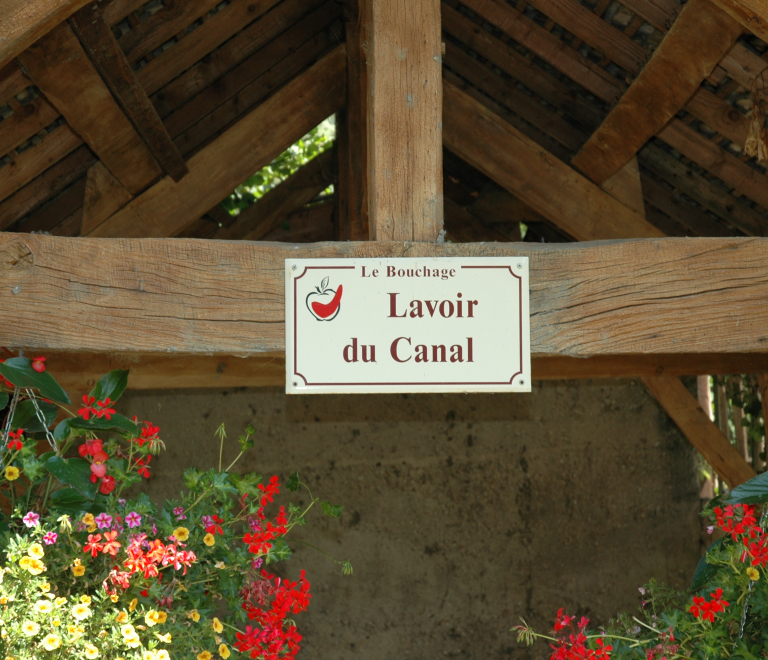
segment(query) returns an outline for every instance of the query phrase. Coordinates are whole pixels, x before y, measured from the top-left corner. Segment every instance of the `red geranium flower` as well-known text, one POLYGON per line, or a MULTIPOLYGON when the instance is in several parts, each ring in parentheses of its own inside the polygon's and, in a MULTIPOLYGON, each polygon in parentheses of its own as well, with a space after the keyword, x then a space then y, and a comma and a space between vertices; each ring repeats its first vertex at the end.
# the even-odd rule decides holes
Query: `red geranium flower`
POLYGON ((38 356, 40 357, 33 358, 31 365, 34 370, 39 373, 44 372, 46 368, 45 365, 46 358, 42 356, 38 356))
POLYGON ((102 478, 100 486, 99 492, 105 495, 107 495, 113 491, 116 486, 116 482, 114 478, 110 475, 106 475, 102 478))

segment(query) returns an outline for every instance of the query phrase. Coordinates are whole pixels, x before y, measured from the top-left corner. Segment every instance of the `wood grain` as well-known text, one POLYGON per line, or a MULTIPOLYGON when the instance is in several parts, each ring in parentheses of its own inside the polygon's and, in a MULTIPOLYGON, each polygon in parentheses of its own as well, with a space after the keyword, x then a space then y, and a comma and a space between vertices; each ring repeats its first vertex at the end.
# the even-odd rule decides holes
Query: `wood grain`
POLYGON ((4 0, 0 9, 0 69, 52 29, 91 0, 36 0, 32 2, 28 0, 4 0))
POLYGON ((578 240, 593 240, 610 238, 655 237, 664 235, 643 218, 558 159, 551 155, 461 91, 446 82, 444 114, 444 139, 446 147, 472 165, 578 240))
POLYGON ((748 135, 750 120, 733 106, 702 87, 698 89, 686 105, 685 109, 708 126, 743 149, 748 135))
POLYGON ((638 163, 637 158, 633 157, 630 161, 615 174, 601 185, 601 188, 623 204, 643 217, 645 216, 643 192, 638 163))
POLYGON ((720 8, 731 17, 736 20, 758 37, 764 41, 768 41, 768 6, 763 0, 711 0, 720 8))
POLYGON ((768 307, 754 303, 768 298, 768 240, 751 238, 639 240, 565 244, 478 244, 448 245, 380 242, 295 245, 179 239, 67 239, 41 235, 1 233, 0 244, 0 306, 9 317, 25 317, 25 323, 0 326, 0 345, 79 351, 254 355, 284 349, 284 258, 514 255, 529 256, 531 277, 531 346, 535 356, 567 356, 767 353, 768 338, 768 307))
POLYGON ((443 225, 442 168, 442 96, 440 0, 366 0, 365 14, 368 49, 367 66, 368 196, 370 236, 375 240, 401 240, 434 241, 443 225))
POLYGON ((706 0, 690 0, 647 64, 610 114, 570 163, 597 184, 601 184, 622 168, 683 106, 730 48, 742 31, 742 26, 706 0))
POLYGON ((96 162, 88 171, 84 196, 81 235, 86 236, 96 229, 99 225, 129 202, 133 197, 101 162, 96 162))
POLYGON ((93 150, 108 169, 133 193, 139 192, 160 176, 162 172, 144 143, 120 108, 68 24, 63 23, 52 30, 42 39, 18 56, 31 78, 66 119, 68 123, 93 150))
POLYGON ((739 452, 728 440, 702 409, 698 401, 685 387, 678 377, 645 377, 643 381, 662 406, 686 436, 718 474, 732 488, 754 477, 756 473, 739 452))
POLYGON ((103 19, 101 6, 97 3, 91 3, 72 16, 69 22, 88 55, 125 114, 162 170, 177 182, 187 174, 188 170, 181 155, 177 150, 150 100, 138 81, 132 68, 109 27, 103 19))
POLYGON ((0 124, 0 154, 6 154, 53 122, 59 115, 58 111, 54 108, 42 97, 38 97, 25 105, 21 106, 10 116, 3 120, 0 124))
POLYGON ((342 45, 293 80, 188 161, 190 174, 177 183, 166 177, 99 226, 91 235, 101 237, 172 236, 199 218, 247 178, 267 164, 324 119, 334 113, 344 102, 344 83, 345 51, 342 45))

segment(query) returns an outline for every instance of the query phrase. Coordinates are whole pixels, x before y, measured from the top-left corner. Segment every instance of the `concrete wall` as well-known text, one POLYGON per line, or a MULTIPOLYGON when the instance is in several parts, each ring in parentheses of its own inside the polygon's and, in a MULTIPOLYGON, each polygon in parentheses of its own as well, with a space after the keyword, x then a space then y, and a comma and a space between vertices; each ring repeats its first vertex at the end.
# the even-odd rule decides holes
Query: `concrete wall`
POLYGON ((250 422, 258 429, 257 445, 242 467, 284 477, 296 468, 317 494, 346 507, 341 521, 318 517, 297 536, 355 564, 353 577, 343 577, 337 567, 305 547, 298 546, 294 561, 284 566, 289 576, 306 566, 314 595, 310 610, 297 618, 304 640, 302 660, 362 658, 369 660, 452 657, 480 659, 546 657, 545 645, 532 654, 519 647, 509 629, 523 617, 543 632, 549 629, 559 606, 602 623, 622 609, 635 609, 639 603, 637 588, 653 576, 678 587, 689 582, 700 553, 699 498, 693 450, 640 383, 628 380, 539 384, 531 395, 400 395, 289 397, 276 390, 142 392, 127 394, 121 410, 158 423, 169 449, 156 463, 149 490, 159 497, 179 492, 182 468, 215 466, 219 449, 212 432, 224 420, 232 439, 226 458, 235 457, 236 436, 250 422))

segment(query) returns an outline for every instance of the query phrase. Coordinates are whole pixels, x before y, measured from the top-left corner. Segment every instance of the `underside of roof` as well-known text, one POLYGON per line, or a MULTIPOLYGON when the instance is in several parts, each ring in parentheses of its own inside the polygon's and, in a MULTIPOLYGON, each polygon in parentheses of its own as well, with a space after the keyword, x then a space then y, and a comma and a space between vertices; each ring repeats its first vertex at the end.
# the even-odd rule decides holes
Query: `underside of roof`
MULTIPOLYGON (((339 160, 334 149, 316 158, 236 218, 218 206, 241 183, 331 114, 350 113, 347 35, 356 31, 356 8, 333 0, 113 0, 83 7, 6 63, 0 72, 0 227, 1 231, 44 232, 64 236, 147 236, 309 241, 340 239, 335 223, 346 187, 337 185, 334 198, 317 201, 317 196, 339 177, 339 160)), ((648 135, 610 133, 610 116, 641 73, 663 58, 652 58, 684 10, 677 0, 600 0, 596 3, 573 0, 445 0, 442 4, 445 89, 459 90, 536 146, 540 158, 558 160, 602 184, 590 168, 605 156, 588 158, 594 142, 614 150, 638 136, 642 141, 631 166, 642 187, 642 204, 635 210, 666 236, 765 236, 768 232, 768 188, 761 135, 765 114, 763 73, 768 66, 767 44, 740 27, 712 43, 708 53, 681 54, 681 58, 700 57, 707 71, 669 120, 648 135), (744 152, 750 135, 757 147, 744 152)), ((526 240, 563 241, 581 238, 527 197, 492 175, 493 150, 486 144, 483 157, 467 157, 445 125, 444 205, 447 234, 455 241, 521 241, 521 222, 526 240)), ((656 86, 677 85, 674 74, 653 73, 656 86)), ((645 104, 662 103, 650 85, 645 104)), ((356 140, 351 130, 336 140, 356 140)), ((454 98, 446 93, 446 113, 454 98)))

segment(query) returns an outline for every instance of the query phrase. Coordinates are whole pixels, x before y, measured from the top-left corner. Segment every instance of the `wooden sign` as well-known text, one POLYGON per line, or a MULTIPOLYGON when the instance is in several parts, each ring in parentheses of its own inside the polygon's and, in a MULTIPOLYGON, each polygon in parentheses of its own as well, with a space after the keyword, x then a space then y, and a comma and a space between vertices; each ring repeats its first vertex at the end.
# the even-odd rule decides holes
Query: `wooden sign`
POLYGON ((528 260, 524 257, 490 258, 286 259, 286 392, 291 393, 436 392, 530 392, 530 354, 528 260))

